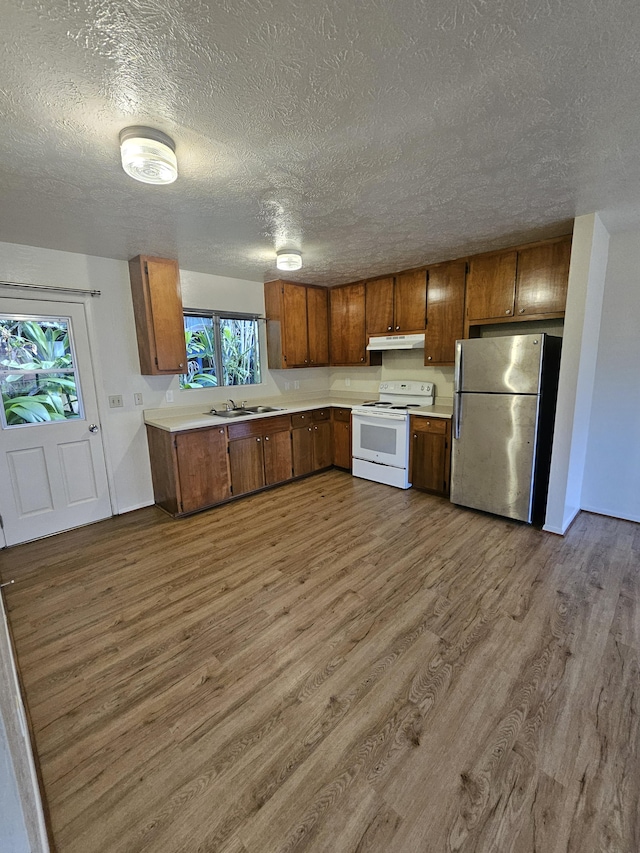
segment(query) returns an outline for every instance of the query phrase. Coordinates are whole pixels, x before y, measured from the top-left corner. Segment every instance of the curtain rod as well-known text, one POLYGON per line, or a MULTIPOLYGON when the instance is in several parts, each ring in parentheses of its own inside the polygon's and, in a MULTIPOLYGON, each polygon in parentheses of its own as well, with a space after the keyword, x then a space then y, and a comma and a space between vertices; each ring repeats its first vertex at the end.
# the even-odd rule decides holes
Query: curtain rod
POLYGON ((57 286, 35 285, 26 283, 18 282, 0 281, 0 285, 4 286, 37 290, 42 291, 50 291, 71 293, 94 296, 101 296, 101 290, 87 290, 72 288, 57 286))

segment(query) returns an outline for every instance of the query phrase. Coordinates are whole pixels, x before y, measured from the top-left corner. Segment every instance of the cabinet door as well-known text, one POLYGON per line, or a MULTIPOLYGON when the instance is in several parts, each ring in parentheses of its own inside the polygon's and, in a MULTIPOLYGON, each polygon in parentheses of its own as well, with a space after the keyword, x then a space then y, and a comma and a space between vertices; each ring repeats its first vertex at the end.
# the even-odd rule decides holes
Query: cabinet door
POLYGON ((129 260, 131 286, 141 371, 144 375, 177 374, 185 372, 187 362, 182 301, 178 265, 175 260, 141 256, 129 260))
POLYGON ((283 283, 283 342, 284 356, 287 367, 303 367, 309 365, 309 355, 307 321, 307 288, 301 285, 283 283))
POLYGON ((423 419, 414 418, 412 422, 411 437, 411 457, 410 472, 412 485, 417 488, 445 496, 449 494, 450 466, 450 423, 445 420, 418 422, 423 419))
POLYGON ((333 427, 333 464, 344 469, 350 469, 352 465, 351 436, 351 430, 349 421, 334 420, 332 425, 333 427))
POLYGON ((266 485, 271 485, 292 479, 293 472, 291 431, 287 430, 268 434, 264 436, 264 458, 265 480, 266 485))
POLYGON ((295 477, 310 473, 314 470, 313 465, 313 428, 311 426, 297 428, 292 430, 292 439, 293 471, 295 477))
POLYGON ((516 291, 516 316, 532 314, 565 312, 571 245, 571 239, 525 249, 518 252, 516 291))
POLYGON ((394 294, 394 277, 389 277, 366 283, 365 299, 366 303, 366 335, 380 334, 384 335, 392 333, 393 329, 394 294))
POLYGON ((427 293, 427 327, 425 337, 425 365, 441 365, 454 364, 455 356, 455 341, 463 338, 464 328, 465 262, 454 262, 440 265, 429 270, 427 293))
POLYGON ((232 491, 234 496, 255 491, 265 486, 265 476, 262 437, 250 437, 229 442, 229 457, 232 491))
POLYGON ((517 254, 514 250, 500 254, 470 258, 466 287, 466 314, 469 321, 479 319, 502 318, 513 315, 515 298, 516 260, 517 254))
POLYGON ((319 423, 315 423, 313 427, 313 470, 319 470, 332 466, 332 454, 331 425, 329 421, 324 421, 319 423))
POLYGON ((420 271, 401 273, 395 278, 394 305, 394 332, 418 331, 425 329, 426 325, 426 310, 427 278, 425 269, 420 271))
POLYGON ((337 365, 365 364, 367 360, 366 351, 365 318, 365 287, 364 283, 360 283, 330 289, 330 335, 331 363, 337 365))
POLYGON ((307 311, 308 333, 309 364, 313 366, 328 365, 329 361, 328 314, 328 297, 327 290, 323 288, 307 287, 307 311))
POLYGON ((225 433, 223 428, 214 428, 176 434, 175 442, 180 490, 180 512, 189 512, 219 503, 230 496, 225 433))

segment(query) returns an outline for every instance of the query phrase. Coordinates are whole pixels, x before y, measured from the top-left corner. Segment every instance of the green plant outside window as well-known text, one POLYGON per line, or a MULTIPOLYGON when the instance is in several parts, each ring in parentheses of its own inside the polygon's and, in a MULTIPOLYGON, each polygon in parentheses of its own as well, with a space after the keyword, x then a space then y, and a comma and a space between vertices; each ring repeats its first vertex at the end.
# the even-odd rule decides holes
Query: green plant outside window
POLYGON ((2 414, 3 428, 31 424, 38 424, 77 418, 83 416, 70 331, 70 322, 68 318, 20 317, 0 314, 0 386, 3 404, 2 414))
POLYGON ((188 367, 188 372, 180 377, 180 387, 184 389, 223 386, 235 386, 261 383, 261 377, 258 328, 258 320, 255 316, 223 315, 215 312, 191 311, 184 314, 188 367))

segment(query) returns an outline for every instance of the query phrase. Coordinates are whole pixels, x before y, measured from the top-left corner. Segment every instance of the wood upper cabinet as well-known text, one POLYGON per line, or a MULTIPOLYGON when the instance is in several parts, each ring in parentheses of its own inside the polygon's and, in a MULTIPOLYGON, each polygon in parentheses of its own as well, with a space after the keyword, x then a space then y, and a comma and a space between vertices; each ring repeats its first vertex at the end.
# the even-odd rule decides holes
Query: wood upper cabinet
POLYGON ((147 431, 155 502, 173 516, 196 511, 223 502, 231 496, 227 455, 227 445, 225 429, 221 427, 188 431, 181 433, 172 433, 147 425, 147 431))
POLYGON ((425 335, 425 365, 448 365, 455 363, 455 341, 463 337, 464 329, 465 274, 466 268, 465 261, 455 261, 437 265, 428 270, 427 301, 427 327, 425 335))
POLYGON ((329 361, 328 330, 328 300, 326 288, 277 280, 265 283, 265 307, 267 319, 267 332, 268 364, 271 369, 295 368, 327 365, 329 361))
POLYGON ((309 362, 310 366, 325 366, 329 364, 329 337, 328 314, 328 292, 326 288, 308 286, 306 290, 307 300, 307 315, 309 362))
POLYGON ((469 268, 466 284, 466 316, 468 321, 482 319, 512 317, 514 313, 517 251, 510 251, 497 254, 472 257, 469 262, 469 268))
POLYGON ((394 323, 394 276, 366 282, 366 335, 384 335, 393 333, 394 323))
POLYGON ((425 270, 401 273, 397 275, 366 282, 366 335, 383 334, 389 334, 422 331, 426 324, 426 310, 427 276, 425 270))
POLYGON ((425 330, 426 324, 427 274, 425 269, 401 273, 395 277, 394 303, 394 332, 400 333, 425 330))
POLYGON ((412 416, 410 420, 410 476, 413 487, 444 496, 449 495, 450 483, 451 429, 451 422, 446 419, 427 418, 412 416))
POLYGON ((571 238, 544 244, 520 250, 518 254, 516 284, 516 316, 564 312, 566 303, 571 245, 571 238))
POLYGON ((137 256, 129 261, 130 278, 139 354, 141 373, 147 375, 181 374, 185 372, 187 363, 182 300, 178 266, 175 260, 143 256, 137 256))
POLYGON ((340 366, 381 364, 381 353, 370 353, 366 351, 367 340, 366 331, 365 284, 362 282, 330 288, 330 344, 331 364, 340 366))
POLYGON ((571 246, 571 236, 489 255, 478 256, 470 258, 466 292, 466 325, 486 321, 525 320, 542 315, 562 316, 565 310, 571 246))

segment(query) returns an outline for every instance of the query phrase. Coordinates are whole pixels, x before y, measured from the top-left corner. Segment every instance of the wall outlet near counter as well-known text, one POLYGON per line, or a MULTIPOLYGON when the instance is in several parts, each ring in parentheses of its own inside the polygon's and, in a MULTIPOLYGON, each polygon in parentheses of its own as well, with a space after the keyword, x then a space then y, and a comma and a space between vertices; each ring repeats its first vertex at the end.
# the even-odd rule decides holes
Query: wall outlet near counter
POLYGON ((345 378, 344 383, 345 381, 345 386, 348 387, 350 386, 351 382, 350 378, 345 378))
POLYGON ((173 402, 174 399, 173 390, 167 390, 165 394, 166 403, 167 402, 173 402))
POLYGON ((300 386, 300 384, 299 380, 295 380, 294 383, 294 388, 295 390, 299 390, 300 386))
POLYGON ((139 393, 134 393, 134 401, 135 405, 143 405, 143 397, 142 393, 137 392, 139 393))
POLYGON ((122 395, 112 395, 108 397, 108 399, 110 408, 114 408, 123 407, 124 404, 122 395))

